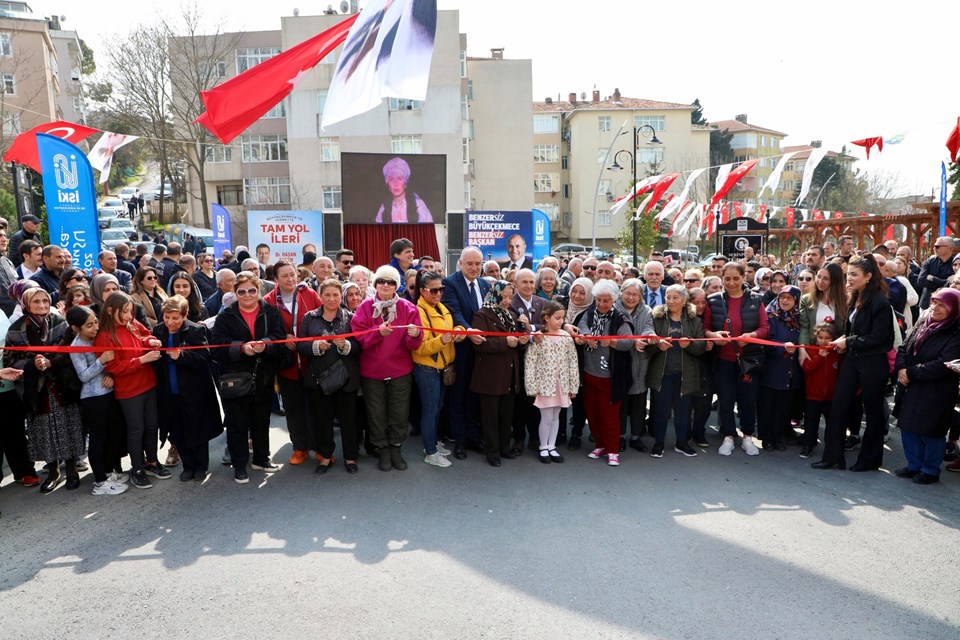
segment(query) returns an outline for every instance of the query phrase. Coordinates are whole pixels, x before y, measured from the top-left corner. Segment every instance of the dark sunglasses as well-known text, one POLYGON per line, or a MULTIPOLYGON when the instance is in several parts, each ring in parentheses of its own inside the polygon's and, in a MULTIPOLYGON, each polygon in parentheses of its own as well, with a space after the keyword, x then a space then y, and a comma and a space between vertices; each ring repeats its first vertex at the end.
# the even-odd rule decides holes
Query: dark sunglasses
POLYGON ((80 274, 74 276, 68 281, 79 281, 83 282, 86 279, 84 275, 80 274))
POLYGON ((797 278, 798 281, 812 281, 814 277, 810 276, 802 276, 797 278))
POLYGON ((396 282, 390 279, 384 279, 376 279, 374 283, 376 287, 377 286, 385 285, 392 287, 396 287, 398 286, 396 282))
POLYGON ((142 279, 147 280, 157 280, 157 276, 149 275, 150 276, 146 276, 142 279))
POLYGON ((352 260, 341 260, 342 263, 349 266, 352 265, 353 265, 356 263, 352 260))
POLYGON ((433 295, 437 295, 445 290, 445 286, 442 286, 438 287, 425 289, 423 290, 427 291, 433 295))
POLYGON ((700 279, 696 278, 685 278, 683 281, 686 283, 693 283, 700 282, 700 279))
POLYGON ((590 270, 594 271, 598 268, 595 266, 585 266, 587 265, 583 266, 583 270, 590 270))

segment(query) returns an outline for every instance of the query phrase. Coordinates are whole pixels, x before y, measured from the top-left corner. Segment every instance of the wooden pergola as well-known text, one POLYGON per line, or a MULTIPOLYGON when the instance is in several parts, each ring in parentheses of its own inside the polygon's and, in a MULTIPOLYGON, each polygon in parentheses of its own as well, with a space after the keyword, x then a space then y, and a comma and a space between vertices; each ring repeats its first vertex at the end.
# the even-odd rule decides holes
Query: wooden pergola
MULTIPOLYGON (((778 231, 807 231, 800 236, 802 248, 811 244, 821 244, 829 240, 835 241, 842 235, 852 235, 856 247, 868 250, 884 241, 888 228, 893 225, 893 236, 900 244, 910 246, 919 261, 929 250, 939 233, 939 202, 932 203, 916 203, 909 206, 918 211, 871 215, 855 215, 837 219, 821 220, 808 220, 797 230, 776 230, 778 231)), ((957 237, 960 226, 960 201, 947 202, 947 234, 957 237)))

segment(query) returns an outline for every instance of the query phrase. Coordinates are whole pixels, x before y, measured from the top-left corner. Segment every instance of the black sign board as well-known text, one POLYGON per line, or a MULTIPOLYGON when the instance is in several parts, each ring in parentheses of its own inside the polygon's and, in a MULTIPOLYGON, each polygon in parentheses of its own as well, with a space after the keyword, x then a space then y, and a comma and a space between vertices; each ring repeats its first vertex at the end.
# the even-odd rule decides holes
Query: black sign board
POLYGON ((752 218, 742 217, 733 219, 726 223, 718 225, 718 233, 720 240, 720 251, 731 260, 739 260, 743 258, 745 248, 750 245, 753 249, 756 256, 765 252, 765 246, 768 233, 768 224, 759 222, 752 218))

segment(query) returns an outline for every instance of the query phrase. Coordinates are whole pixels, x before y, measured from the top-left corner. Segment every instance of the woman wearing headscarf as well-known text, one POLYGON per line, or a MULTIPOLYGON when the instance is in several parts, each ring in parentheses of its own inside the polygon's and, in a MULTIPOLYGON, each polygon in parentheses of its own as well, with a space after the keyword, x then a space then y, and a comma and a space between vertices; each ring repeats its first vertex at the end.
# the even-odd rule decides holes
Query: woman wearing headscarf
MULTIPOLYGON (((646 345, 643 340, 635 340, 631 352, 633 383, 621 407, 620 418, 621 450, 623 448, 627 422, 629 418, 631 433, 629 446, 639 452, 646 452, 646 447, 640 438, 646 426, 646 414, 647 394, 646 377, 650 356, 645 349, 646 345)), ((639 279, 631 278, 623 282, 620 291, 620 296, 614 307, 631 322, 637 335, 653 335, 653 322, 652 311, 643 299, 642 292, 644 285, 639 279)))
MULTIPOLYGON (((487 336, 484 342, 474 345, 476 356, 471 381, 470 390, 478 395, 480 407, 480 419, 486 459, 491 466, 500 467, 502 458, 511 459, 515 457, 509 450, 512 422, 514 395, 524 389, 519 373, 520 369, 519 345, 528 343, 529 336, 487 336)), ((510 304, 515 290, 513 285, 504 280, 497 280, 485 297, 483 307, 474 314, 472 322, 473 328, 483 332, 510 333, 524 333, 510 304)))
POLYGON ((954 413, 960 376, 944 364, 960 357, 960 333, 957 328, 960 317, 960 292, 950 288, 942 288, 932 294, 928 313, 919 320, 913 331, 898 349, 895 364, 895 371, 899 388, 894 413, 898 420, 907 465, 895 472, 899 478, 912 478, 916 484, 938 483, 945 450, 945 436, 954 419, 954 413))
POLYGON ((364 294, 356 283, 350 282, 342 283, 341 289, 342 301, 341 305, 351 313, 355 312, 364 298, 364 294))
MULTIPOLYGON (((593 281, 585 277, 581 277, 574 280, 569 289, 568 295, 564 329, 573 335, 577 331, 576 324, 580 316, 593 302, 593 281)), ((582 389, 583 377, 580 377, 581 386, 571 403, 572 430, 568 445, 568 450, 579 450, 586 419, 586 414, 584 409, 582 389)), ((562 410, 560 418, 560 424, 557 442, 561 443, 566 440, 566 410, 562 410)))
POLYGON ((629 320, 613 306, 619 290, 615 282, 600 279, 593 287, 593 303, 579 317, 575 341, 580 348, 583 383, 584 409, 597 445, 588 456, 594 460, 606 455, 608 466, 619 466, 620 406, 633 384, 632 373, 632 358, 629 351, 635 348, 631 340, 611 340, 609 336, 632 335, 633 328, 629 320))
MULTIPOLYGON (((91 310, 99 317, 103 308, 105 301, 114 293, 121 291, 119 281, 114 275, 106 273, 101 273, 92 278, 90 282, 90 288, 91 310)), ((134 319, 146 328, 149 324, 144 308, 139 301, 131 297, 133 307, 134 319)))
POLYGON ((363 301, 351 321, 353 332, 364 332, 356 337, 362 348, 360 356, 361 385, 367 410, 371 443, 379 449, 379 469, 386 472, 391 469, 404 470, 408 467, 402 456, 401 447, 407 435, 411 393, 413 363, 411 351, 419 347, 423 339, 419 313, 415 305, 397 294, 401 279, 400 272, 388 265, 383 265, 376 272, 374 278, 375 296, 363 301))
MULTIPOLYGON (((43 460, 49 462, 49 475, 41 486, 41 493, 51 493, 63 480, 60 471, 60 461, 66 461, 67 489, 78 489, 80 482, 75 457, 84 455, 85 449, 79 400, 80 383, 67 354, 38 351, 4 351, 4 365, 24 371, 16 386, 25 406, 29 453, 32 460, 43 460)), ((51 296, 40 287, 32 287, 23 291, 20 297, 23 316, 12 324, 7 334, 6 346, 41 347, 69 344, 73 337, 65 320, 57 314, 51 313, 51 296)))
POLYGON ((789 427, 789 415, 795 391, 801 386, 802 377, 795 345, 799 342, 800 328, 799 312, 800 290, 793 286, 784 286, 774 301, 767 306, 767 316, 770 329, 767 339, 785 346, 764 345, 765 365, 760 377, 760 388, 758 392, 758 433, 765 451, 785 451, 784 437, 789 427))

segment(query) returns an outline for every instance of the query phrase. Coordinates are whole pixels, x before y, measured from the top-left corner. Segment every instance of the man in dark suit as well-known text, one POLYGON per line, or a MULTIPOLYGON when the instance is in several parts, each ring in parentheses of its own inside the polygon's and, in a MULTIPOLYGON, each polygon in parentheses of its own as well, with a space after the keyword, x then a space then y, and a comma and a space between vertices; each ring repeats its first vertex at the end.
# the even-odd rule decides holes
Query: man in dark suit
POLYGON ((132 284, 132 278, 129 273, 118 269, 117 255, 112 251, 108 250, 103 250, 98 255, 98 261, 101 272, 111 274, 117 278, 121 290, 126 293, 130 293, 132 284))
POLYGON ((499 262, 501 269, 510 269, 514 270, 519 268, 532 269, 532 260, 526 256, 526 243, 524 238, 519 234, 514 234, 508 238, 507 247, 508 261, 499 262))
POLYGON ((121 242, 114 246, 114 251, 117 257, 118 265, 118 269, 126 272, 130 274, 132 279, 136 274, 137 268, 133 263, 128 260, 129 248, 126 244, 121 242))
POLYGON ((665 304, 666 287, 662 284, 664 277, 664 268, 662 264, 658 262, 650 261, 645 264, 643 278, 646 284, 642 293, 643 301, 652 308, 661 304, 665 304))
MULTIPOLYGON (((450 400, 448 404, 452 431, 455 441, 453 454, 456 459, 467 458, 466 449, 468 443, 471 448, 482 452, 479 418, 479 403, 476 395, 469 391, 474 355, 473 347, 466 341, 455 344, 456 352, 455 367, 457 380, 450 390, 450 400)), ((479 249, 467 246, 461 253, 457 271, 443 279, 444 290, 441 303, 452 313, 455 326, 471 330, 474 313, 481 308, 483 300, 490 289, 490 284, 481 277, 483 256, 479 249)), ((482 336, 471 336, 469 340, 476 344, 482 344, 486 339, 482 336)))
MULTIPOLYGON (((514 277, 515 289, 510 308, 516 312, 527 331, 543 331, 543 307, 546 301, 535 294, 536 288, 536 280, 534 272, 529 269, 520 269, 514 277)), ((539 450, 539 434, 540 412, 533 404, 534 398, 520 392, 515 399, 513 421, 513 448, 511 452, 515 455, 522 455, 524 441, 529 434, 529 447, 533 450, 539 450)), ((524 359, 521 357, 520 372, 520 379, 524 380, 524 359)))

